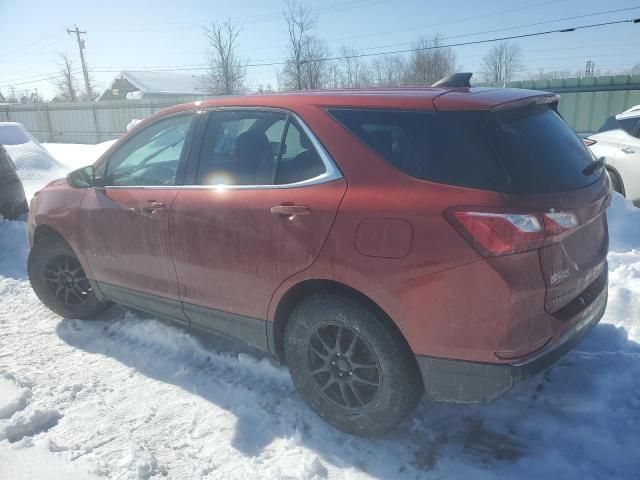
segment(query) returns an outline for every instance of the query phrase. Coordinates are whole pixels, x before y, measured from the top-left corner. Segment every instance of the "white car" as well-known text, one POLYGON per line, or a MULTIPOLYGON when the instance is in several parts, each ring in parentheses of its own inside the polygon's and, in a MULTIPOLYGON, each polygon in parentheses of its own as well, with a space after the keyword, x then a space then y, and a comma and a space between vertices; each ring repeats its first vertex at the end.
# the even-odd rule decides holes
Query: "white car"
POLYGON ((614 189, 634 202, 636 206, 640 206, 640 105, 637 105, 615 116, 608 118, 596 134, 587 137, 584 141, 597 158, 604 157, 612 182, 614 189))

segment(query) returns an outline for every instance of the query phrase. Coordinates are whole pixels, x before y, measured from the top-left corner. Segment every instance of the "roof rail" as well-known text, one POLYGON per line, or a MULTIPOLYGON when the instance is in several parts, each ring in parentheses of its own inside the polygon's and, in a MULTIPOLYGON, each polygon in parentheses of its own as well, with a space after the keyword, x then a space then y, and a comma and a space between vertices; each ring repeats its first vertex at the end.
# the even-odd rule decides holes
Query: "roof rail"
POLYGON ((473 73, 469 72, 462 72, 456 73, 443 78, 432 84, 433 87, 444 87, 459 88, 464 87, 471 88, 470 79, 473 73))

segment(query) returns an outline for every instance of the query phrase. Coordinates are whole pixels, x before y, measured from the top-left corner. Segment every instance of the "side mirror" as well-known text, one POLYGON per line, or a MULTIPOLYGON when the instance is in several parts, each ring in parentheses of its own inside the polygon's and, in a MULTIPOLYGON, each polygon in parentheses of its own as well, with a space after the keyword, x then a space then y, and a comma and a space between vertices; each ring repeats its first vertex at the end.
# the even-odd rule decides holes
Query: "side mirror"
POLYGON ((95 176, 95 169, 93 165, 92 165, 72 171, 68 174, 67 179, 68 184, 74 188, 80 188, 101 187, 95 176))

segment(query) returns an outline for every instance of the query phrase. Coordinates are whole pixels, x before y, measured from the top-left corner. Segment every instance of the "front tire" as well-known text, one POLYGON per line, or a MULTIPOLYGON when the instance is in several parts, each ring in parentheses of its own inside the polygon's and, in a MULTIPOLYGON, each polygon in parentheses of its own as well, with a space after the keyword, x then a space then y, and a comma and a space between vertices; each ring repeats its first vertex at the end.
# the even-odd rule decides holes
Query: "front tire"
POLYGON ((62 239, 55 237, 48 237, 37 242, 30 251, 28 259, 28 274, 31 285, 38 298, 50 309, 59 315, 67 318, 84 319, 94 319, 111 306, 111 302, 103 302, 98 299, 80 263, 72 249, 62 239))
POLYGON ((381 435, 394 428, 412 412, 422 396, 423 388, 419 371, 412 353, 397 331, 392 328, 375 312, 347 296, 316 294, 305 299, 294 309, 286 326, 284 344, 285 357, 295 384, 300 394, 323 419, 337 428, 351 434, 365 436, 381 435))

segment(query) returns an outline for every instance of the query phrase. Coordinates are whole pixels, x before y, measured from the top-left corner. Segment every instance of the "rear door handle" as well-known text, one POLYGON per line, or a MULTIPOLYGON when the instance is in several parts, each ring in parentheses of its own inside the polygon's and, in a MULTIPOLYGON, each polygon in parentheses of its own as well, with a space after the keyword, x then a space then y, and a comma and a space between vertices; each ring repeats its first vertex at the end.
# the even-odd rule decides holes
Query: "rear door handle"
POLYGON ((157 210, 163 210, 167 209, 165 203, 152 200, 150 200, 145 203, 147 204, 142 207, 143 211, 147 213, 152 213, 157 210))
POLYGON ((307 206, 291 205, 280 205, 276 206, 272 206, 270 210, 272 214, 281 215, 291 217, 302 215, 308 215, 311 213, 311 209, 307 206))
POLYGON ((624 147, 626 148, 622 148, 621 151, 627 154, 632 154, 636 151, 629 147, 624 147))

